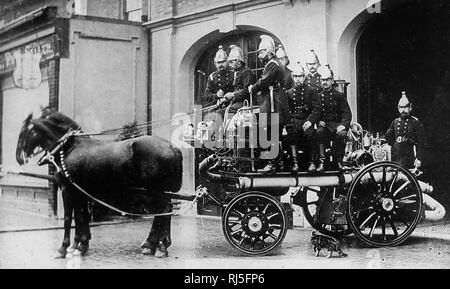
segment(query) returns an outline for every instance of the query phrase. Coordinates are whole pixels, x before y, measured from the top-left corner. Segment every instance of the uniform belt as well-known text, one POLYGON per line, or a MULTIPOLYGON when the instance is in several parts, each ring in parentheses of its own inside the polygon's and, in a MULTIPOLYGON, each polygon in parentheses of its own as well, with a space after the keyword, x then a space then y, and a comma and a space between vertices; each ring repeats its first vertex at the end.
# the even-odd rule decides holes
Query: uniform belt
POLYGON ((300 119, 306 118, 304 117, 308 114, 304 113, 294 113, 296 114, 291 114, 292 119, 293 118, 300 119))
POLYGON ((400 144, 410 144, 412 145, 416 143, 412 140, 413 139, 407 137, 403 137, 399 136, 398 138, 397 136, 396 142, 400 144))
POLYGON ((292 113, 295 114, 304 114, 309 112, 310 111, 309 107, 305 105, 306 106, 294 107, 292 109, 292 113))

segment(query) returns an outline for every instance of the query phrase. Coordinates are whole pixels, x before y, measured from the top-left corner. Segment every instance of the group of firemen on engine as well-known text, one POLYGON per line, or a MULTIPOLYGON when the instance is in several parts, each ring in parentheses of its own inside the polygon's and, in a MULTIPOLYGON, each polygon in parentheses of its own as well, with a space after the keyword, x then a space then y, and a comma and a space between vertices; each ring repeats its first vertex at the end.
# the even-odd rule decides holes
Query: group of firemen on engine
MULTIPOLYGON (((352 119, 352 113, 345 94, 334 88, 334 75, 329 65, 321 66, 318 56, 312 49, 306 60, 307 73, 299 61, 295 64, 292 71, 286 67, 291 63, 283 47, 279 45, 277 51, 272 37, 262 34, 258 50, 258 57, 265 65, 261 76, 258 80, 251 69, 246 65, 242 48, 231 44, 229 56, 220 45, 214 59, 217 70, 209 75, 203 99, 207 104, 214 104, 222 108, 231 104, 229 112, 235 112, 244 105, 244 100, 249 100, 250 94, 255 95, 261 93, 260 113, 266 113, 268 119, 267 124, 271 123, 270 118, 275 112, 279 117, 279 136, 283 141, 283 146, 290 153, 291 161, 290 171, 296 172, 300 170, 298 159, 298 147, 305 140, 309 153, 308 172, 321 172, 325 171, 326 149, 333 140, 333 150, 338 164, 342 166, 348 130, 352 119), (288 135, 282 135, 283 130, 288 135)), ((424 132, 422 123, 416 118, 410 115, 412 106, 404 93, 398 104, 400 117, 394 120, 386 133, 386 139, 392 147, 392 160, 396 161, 409 168, 420 167, 420 152, 424 142, 424 132)), ((285 167, 283 163, 283 152, 269 162, 260 172, 273 173, 281 170, 285 167)), ((268 124, 267 131, 270 140, 271 128, 268 124)))

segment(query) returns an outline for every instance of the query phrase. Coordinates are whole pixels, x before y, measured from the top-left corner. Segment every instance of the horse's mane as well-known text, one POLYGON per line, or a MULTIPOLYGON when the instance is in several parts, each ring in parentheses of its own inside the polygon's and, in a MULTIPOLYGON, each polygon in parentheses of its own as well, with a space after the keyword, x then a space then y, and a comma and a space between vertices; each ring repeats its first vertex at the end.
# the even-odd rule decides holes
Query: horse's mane
POLYGON ((35 125, 38 128, 46 134, 53 139, 57 139, 72 129, 73 130, 80 129, 80 127, 75 121, 63 114, 53 109, 47 107, 42 109, 42 113, 40 117, 36 119, 32 119, 32 113, 27 117, 24 122, 24 128, 31 124, 35 125))
POLYGON ((66 132, 70 129, 80 129, 80 127, 75 121, 63 114, 59 112, 48 107, 42 109, 42 113, 40 118, 39 118, 43 123, 48 125, 57 130, 60 132, 66 132))
POLYGON ((24 127, 27 127, 31 122, 33 115, 31 112, 24 121, 23 123, 24 127))

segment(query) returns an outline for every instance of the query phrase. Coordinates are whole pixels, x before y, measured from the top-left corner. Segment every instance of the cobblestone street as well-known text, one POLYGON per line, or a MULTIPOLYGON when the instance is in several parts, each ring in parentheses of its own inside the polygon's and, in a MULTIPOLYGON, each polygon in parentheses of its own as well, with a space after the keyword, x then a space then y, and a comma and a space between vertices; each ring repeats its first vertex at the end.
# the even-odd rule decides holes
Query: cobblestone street
POLYGON ((152 223, 152 219, 115 224, 93 226, 90 247, 87 256, 58 259, 53 258, 62 241, 63 231, 58 229, 0 233, 0 268, 7 268, 158 268, 199 269, 204 268, 227 269, 268 269, 301 268, 450 268, 450 240, 450 227, 444 224, 433 226, 420 226, 402 246, 377 249, 366 248, 352 236, 343 241, 343 251, 350 256, 343 258, 334 257, 327 259, 325 250, 320 257, 315 257, 310 242, 311 229, 296 228, 289 231, 281 247, 267 256, 259 257, 251 257, 245 256, 228 244, 222 232, 220 219, 212 217, 174 217, 172 223, 172 245, 169 249, 169 258, 161 259, 141 255, 140 244, 147 235, 152 223))

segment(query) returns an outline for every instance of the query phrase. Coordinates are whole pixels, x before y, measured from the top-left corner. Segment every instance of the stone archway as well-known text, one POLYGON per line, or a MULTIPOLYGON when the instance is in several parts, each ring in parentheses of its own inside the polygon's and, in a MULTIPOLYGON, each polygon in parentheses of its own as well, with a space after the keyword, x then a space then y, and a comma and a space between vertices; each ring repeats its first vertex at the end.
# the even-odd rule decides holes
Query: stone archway
MULTIPOLYGON (((357 78, 356 48, 361 35, 364 31, 366 23, 372 18, 376 17, 376 13, 371 13, 366 9, 361 10, 349 23, 344 30, 338 42, 338 53, 337 58, 338 62, 337 64, 343 77, 353 85, 348 86, 349 103, 352 109, 354 119, 358 120, 357 99, 357 91, 358 87, 357 78)), ((381 0, 377 1, 373 1, 373 5, 380 5, 381 0)))

